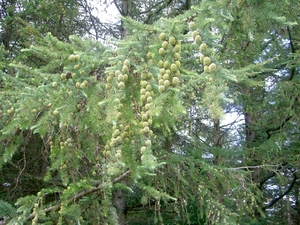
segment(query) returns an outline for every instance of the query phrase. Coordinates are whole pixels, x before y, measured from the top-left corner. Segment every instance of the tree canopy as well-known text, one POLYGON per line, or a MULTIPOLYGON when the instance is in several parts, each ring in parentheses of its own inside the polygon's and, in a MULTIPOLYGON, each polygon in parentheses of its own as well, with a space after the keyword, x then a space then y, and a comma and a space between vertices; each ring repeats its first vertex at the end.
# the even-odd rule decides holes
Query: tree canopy
POLYGON ((150 1, 99 1, 102 6, 114 5, 122 16, 120 22, 109 27, 94 14, 93 7, 88 1, 45 1, 2 1, 0 39, 0 216, 5 224, 229 224, 299 224, 300 217, 299 110, 299 12, 300 4, 298 0, 258 1, 254 0, 150 1))

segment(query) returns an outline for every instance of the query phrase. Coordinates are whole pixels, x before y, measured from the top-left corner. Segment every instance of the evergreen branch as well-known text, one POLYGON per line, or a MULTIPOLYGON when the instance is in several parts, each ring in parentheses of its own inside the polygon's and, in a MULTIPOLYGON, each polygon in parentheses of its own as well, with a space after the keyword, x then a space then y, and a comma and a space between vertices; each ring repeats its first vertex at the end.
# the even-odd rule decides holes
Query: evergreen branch
POLYGON ((152 16, 153 18, 153 15, 157 15, 164 9, 169 6, 172 2, 172 0, 167 1, 169 2, 163 2, 163 3, 161 7, 157 8, 162 2, 159 2, 155 5, 149 8, 150 9, 143 11, 145 12, 140 12, 140 15, 145 14, 149 14, 145 21, 146 24, 149 24, 151 19, 152 16), (156 8, 158 9, 152 14, 149 13, 151 12, 156 8))
POLYGON ((264 207, 263 208, 264 210, 271 207, 277 202, 289 193, 292 189, 298 178, 297 177, 294 173, 293 176, 294 174, 293 179, 286 191, 277 197, 273 199, 264 207))
MULTIPOLYGON (((261 186, 268 180, 275 176, 276 176, 276 172, 274 171, 270 171, 264 178, 263 177, 259 183, 259 187, 263 187, 261 186)), ((281 164, 280 164, 276 170, 277 171, 281 170, 281 169, 289 163, 285 162, 281 164)))
MULTIPOLYGON (((72 197, 67 201, 67 204, 69 204, 87 195, 95 192, 98 191, 107 185, 111 184, 109 183, 111 182, 107 182, 101 185, 97 186, 96 186, 90 189, 81 191, 72 197)), ((61 201, 59 201, 56 205, 46 208, 42 211, 45 213, 48 213, 52 211, 56 211, 60 209, 61 205, 61 201)), ((126 177, 131 173, 131 170, 128 170, 125 172, 111 181, 112 184, 116 183, 120 181, 126 177)), ((35 216, 32 212, 27 218, 27 220, 30 220, 34 218, 35 216)))
MULTIPOLYGON (((41 182, 43 182, 47 184, 55 185, 60 187, 64 187, 62 183, 59 181, 55 182, 57 181, 53 180, 49 182, 45 182, 43 177, 36 176, 24 171, 22 172, 22 176, 23 176, 27 178, 41 182)), ((18 166, 14 163, 10 161, 7 163, 16 169, 19 170, 20 170, 20 167, 18 166)), ((20 181, 18 180, 20 179, 16 179, 16 182, 20 181)))
POLYGON ((271 135, 270 132, 273 132, 281 130, 287 122, 291 119, 292 119, 292 116, 288 115, 287 115, 285 119, 281 122, 281 124, 276 127, 270 128, 265 131, 266 132, 268 137, 266 138, 269 139, 270 139, 271 135))
MULTIPOLYGON (((281 124, 275 127, 266 129, 265 132, 266 132, 268 136, 267 139, 270 139, 271 135, 270 132, 275 132, 280 130, 294 117, 292 116, 287 113, 287 114, 281 123, 281 124)), ((293 110, 295 108, 295 104, 299 98, 300 97, 297 96, 293 97, 293 100, 289 108, 291 110, 293 110)))

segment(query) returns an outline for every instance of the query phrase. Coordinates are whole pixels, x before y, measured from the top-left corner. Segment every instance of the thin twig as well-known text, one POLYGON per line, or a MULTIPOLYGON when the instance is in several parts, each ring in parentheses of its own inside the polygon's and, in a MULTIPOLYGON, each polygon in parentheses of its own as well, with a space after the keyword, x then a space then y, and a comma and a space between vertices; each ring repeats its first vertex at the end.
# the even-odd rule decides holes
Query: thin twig
POLYGON ((277 164, 279 165, 264 165, 250 166, 237 167, 231 168, 227 168, 230 170, 236 170, 249 169, 253 169, 265 167, 277 167, 281 165, 282 164, 277 164))

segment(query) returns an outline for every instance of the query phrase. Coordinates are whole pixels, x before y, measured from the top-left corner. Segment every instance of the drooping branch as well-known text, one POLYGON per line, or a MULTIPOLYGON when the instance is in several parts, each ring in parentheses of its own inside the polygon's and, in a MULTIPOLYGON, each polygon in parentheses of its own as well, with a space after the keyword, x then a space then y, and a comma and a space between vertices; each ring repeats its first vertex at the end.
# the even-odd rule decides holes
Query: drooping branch
POLYGON ((264 131, 267 133, 267 139, 270 139, 271 135, 270 133, 273 132, 278 131, 283 128, 288 121, 293 117, 288 115, 287 115, 281 123, 281 124, 275 127, 270 128, 264 131))
MULTIPOLYGON (((105 187, 105 186, 110 185, 110 182, 107 182, 100 185, 96 186, 95 186, 89 189, 81 191, 72 197, 67 201, 68 204, 78 200, 79 199, 87 195, 98 191, 105 187)), ((128 170, 119 176, 115 178, 111 181, 112 184, 116 183, 120 181, 126 177, 131 173, 131 170, 128 170)), ((48 213, 52 211, 56 211, 60 209, 61 205, 61 201, 59 201, 56 205, 46 208, 42 211, 45 213, 48 213)), ((30 220, 34 218, 34 214, 32 212, 27 218, 27 220, 30 220)))
MULTIPOLYGON (((280 124, 278 126, 266 129, 265 132, 266 132, 268 136, 267 139, 270 139, 271 135, 270 133, 273 132, 281 130, 293 117, 293 116, 287 114, 280 124)), ((293 100, 290 106, 290 110, 293 110, 297 101, 300 99, 298 98, 300 97, 297 96, 293 97, 293 100)))
POLYGON ((286 191, 282 193, 282 194, 277 197, 273 199, 263 208, 264 210, 271 207, 277 202, 289 193, 292 189, 297 180, 297 177, 294 173, 293 179, 289 186, 286 190, 286 191))

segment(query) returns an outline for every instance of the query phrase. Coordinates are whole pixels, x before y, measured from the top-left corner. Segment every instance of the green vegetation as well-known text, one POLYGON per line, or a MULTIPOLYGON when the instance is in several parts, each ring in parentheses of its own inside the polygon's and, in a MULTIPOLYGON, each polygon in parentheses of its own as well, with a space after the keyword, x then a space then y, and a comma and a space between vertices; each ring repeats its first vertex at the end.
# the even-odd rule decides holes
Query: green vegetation
MULTIPOLYGON (((135 4, 130 1, 115 1, 123 20, 108 30, 85 1, 58 1, 54 3, 45 1, 7 1, 1 10, 0 90, 0 216, 6 224, 223 224, 297 224, 300 218, 299 129, 299 13, 300 4, 297 0, 261 1, 167 1, 144 1, 135 4), (99 40, 106 36, 105 44, 99 40)), ((99 1, 99 4, 110 5, 110 1, 99 1)))

